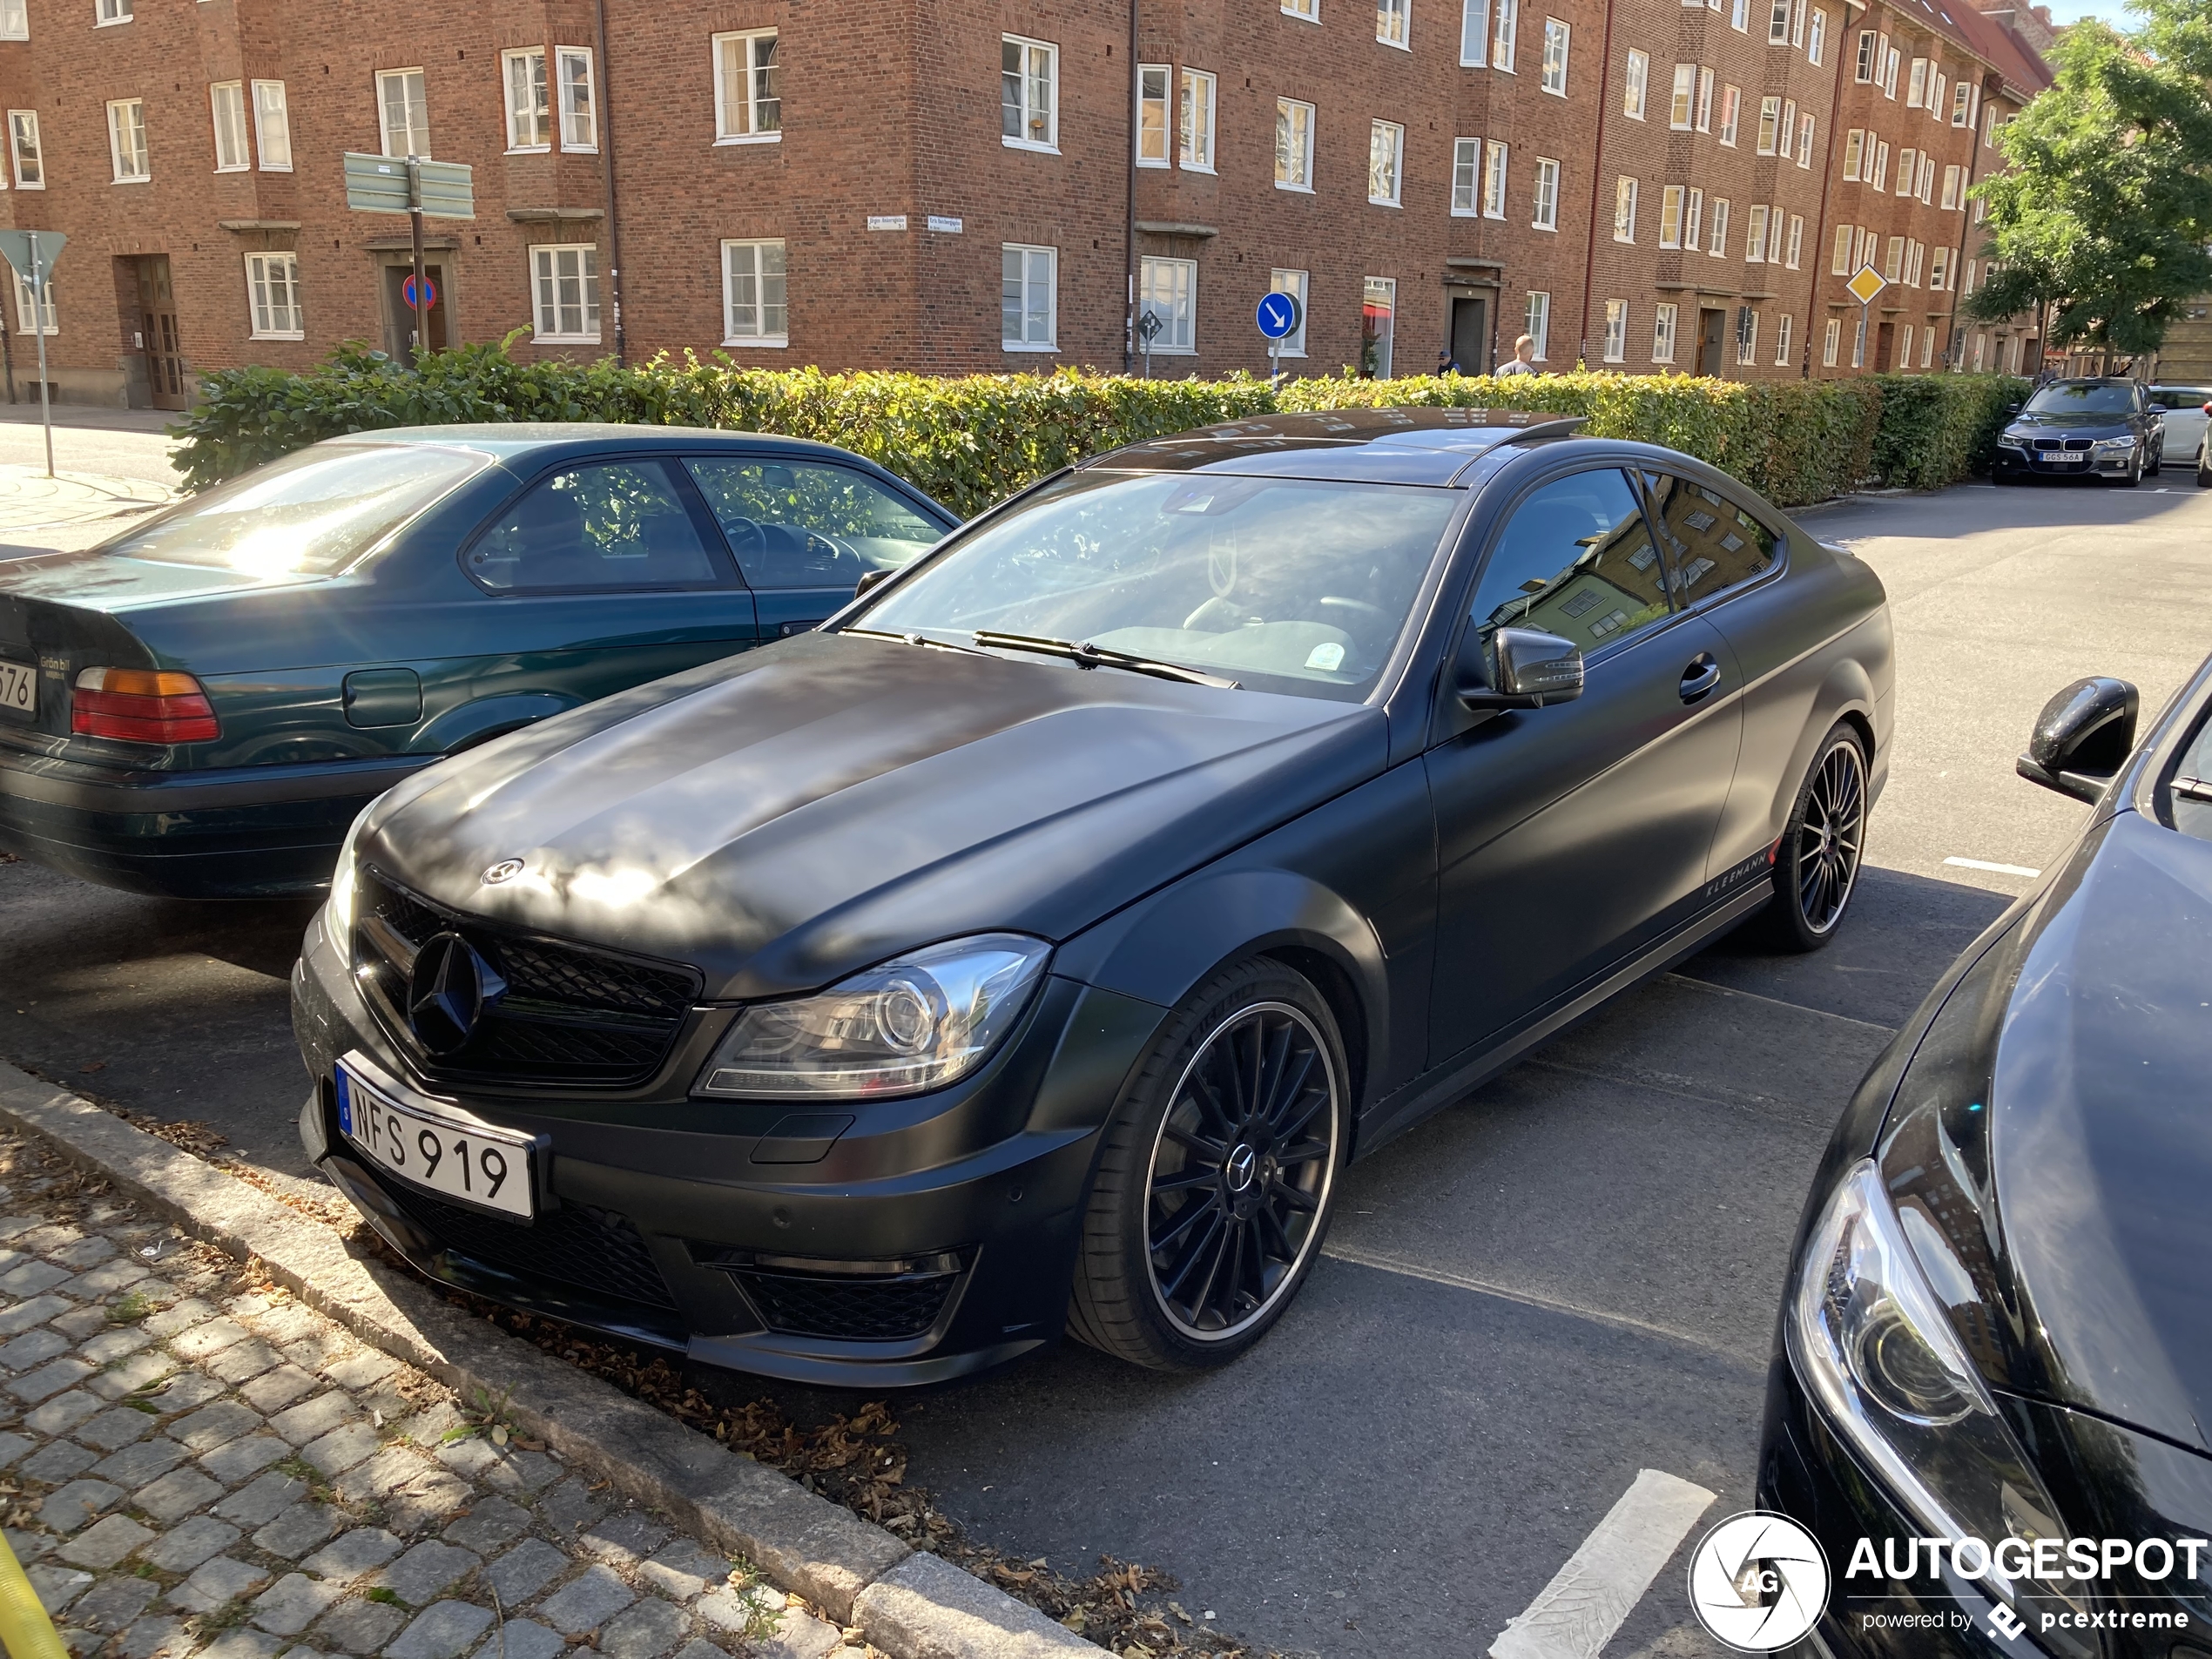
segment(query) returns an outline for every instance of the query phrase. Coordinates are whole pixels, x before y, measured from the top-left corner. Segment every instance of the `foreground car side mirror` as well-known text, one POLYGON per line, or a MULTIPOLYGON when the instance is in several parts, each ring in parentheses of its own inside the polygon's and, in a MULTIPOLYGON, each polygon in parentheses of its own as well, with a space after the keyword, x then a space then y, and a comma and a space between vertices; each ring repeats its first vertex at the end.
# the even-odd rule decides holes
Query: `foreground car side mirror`
POLYGON ((1580 698, 1585 684, 1582 653, 1571 641, 1539 630, 1502 627, 1496 630, 1486 650, 1472 628, 1461 654, 1456 691, 1460 700, 1467 708, 1481 710, 1534 709, 1580 698))
POLYGON ((2020 403, 2015 402, 2007 405, 2005 409, 2007 415, 2018 415, 2021 411, 2023 407, 2020 403))
POLYGON ((856 584, 854 594, 855 598, 861 597, 887 579, 894 573, 890 570, 879 569, 867 571, 861 576, 856 584))
POLYGON ((2104 676, 2078 679, 2054 696, 2040 711, 2032 732, 2027 752, 2019 759, 2016 768, 2020 776, 2075 799, 2094 802, 2103 793, 2134 746, 2140 698, 2137 688, 2129 682, 2104 676))

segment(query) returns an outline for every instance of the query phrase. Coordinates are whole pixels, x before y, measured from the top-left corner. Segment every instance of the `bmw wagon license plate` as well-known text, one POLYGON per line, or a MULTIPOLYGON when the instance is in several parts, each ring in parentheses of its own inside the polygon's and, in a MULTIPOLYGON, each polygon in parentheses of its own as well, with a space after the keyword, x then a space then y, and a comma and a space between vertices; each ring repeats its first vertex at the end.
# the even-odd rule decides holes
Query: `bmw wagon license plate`
POLYGON ((437 1115, 401 1101, 341 1060, 335 1073, 339 1128, 348 1142, 379 1168, 448 1200, 527 1219, 534 1217, 531 1138, 437 1115))
POLYGON ((2043 458, 2047 464, 2056 466, 2080 466, 2087 463, 2088 457, 2086 454, 2057 453, 2046 455, 2043 458))
POLYGON ((27 714, 36 714, 37 671, 33 665, 0 659, 0 707, 27 714))

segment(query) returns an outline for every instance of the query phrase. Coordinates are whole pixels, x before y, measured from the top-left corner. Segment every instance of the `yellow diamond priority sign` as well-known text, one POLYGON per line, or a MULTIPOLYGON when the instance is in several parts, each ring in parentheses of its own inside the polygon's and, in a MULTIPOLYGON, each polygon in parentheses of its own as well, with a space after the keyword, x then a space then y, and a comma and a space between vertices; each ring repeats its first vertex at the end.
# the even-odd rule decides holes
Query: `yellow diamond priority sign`
POLYGON ((1847 283, 1847 289, 1863 306, 1869 305, 1889 284, 1875 266, 1869 264, 1863 266, 1847 283))

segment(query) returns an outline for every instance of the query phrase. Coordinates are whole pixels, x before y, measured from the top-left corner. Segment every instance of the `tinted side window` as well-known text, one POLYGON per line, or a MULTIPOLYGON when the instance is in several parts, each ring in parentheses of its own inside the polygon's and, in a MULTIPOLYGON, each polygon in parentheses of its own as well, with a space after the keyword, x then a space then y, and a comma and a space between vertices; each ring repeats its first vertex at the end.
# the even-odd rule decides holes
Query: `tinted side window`
POLYGON ((729 539, 750 586, 765 589, 851 586, 868 571, 900 568, 934 544, 945 533, 936 523, 867 475, 840 465, 732 458, 693 458, 685 462, 729 539))
POLYGON ((1515 508, 1485 565, 1469 614, 1483 641, 1499 626, 1533 627, 1569 639, 1587 651, 1608 646, 1663 618, 1669 612, 1660 565, 1644 517, 1624 475, 1610 469, 1574 475, 1542 486, 1515 508))
POLYGON ((1762 523, 1707 486, 1669 475, 1649 475, 1675 569, 1678 594, 1687 606, 1758 577, 1772 567, 1779 548, 1778 539, 1762 523))
POLYGON ((589 464, 543 479, 469 549, 465 568, 481 584, 499 592, 568 589, 624 590, 707 584, 718 580, 715 566, 672 478, 658 461, 589 464))
POLYGON ((2212 719, 2208 719, 2200 728, 2175 767, 2171 790, 2170 806, 2175 828, 2201 840, 2212 840, 2212 719))

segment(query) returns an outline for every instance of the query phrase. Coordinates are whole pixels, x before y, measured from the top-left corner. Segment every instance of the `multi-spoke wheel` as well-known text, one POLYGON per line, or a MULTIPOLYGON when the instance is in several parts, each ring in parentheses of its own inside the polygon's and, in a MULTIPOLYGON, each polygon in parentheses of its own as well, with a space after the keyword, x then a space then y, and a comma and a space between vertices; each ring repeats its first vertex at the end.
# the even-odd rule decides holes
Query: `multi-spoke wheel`
POLYGON ((1231 968, 1198 989, 1170 1018, 1106 1136, 1085 1224, 1069 1329, 1102 1350, 1157 1368, 1196 1368, 1224 1363, 1258 1339, 1282 1312, 1310 1267, 1327 1224, 1349 1109, 1341 1041, 1327 1005, 1307 981, 1280 963, 1264 960, 1231 968))
POLYGON ((1867 765, 1862 739, 1852 726, 1841 723, 1828 734, 1802 787, 1775 860, 1776 901, 1769 911, 1769 934, 1787 948, 1808 952, 1825 945, 1837 933, 1855 889, 1864 840, 1868 804, 1867 765))

